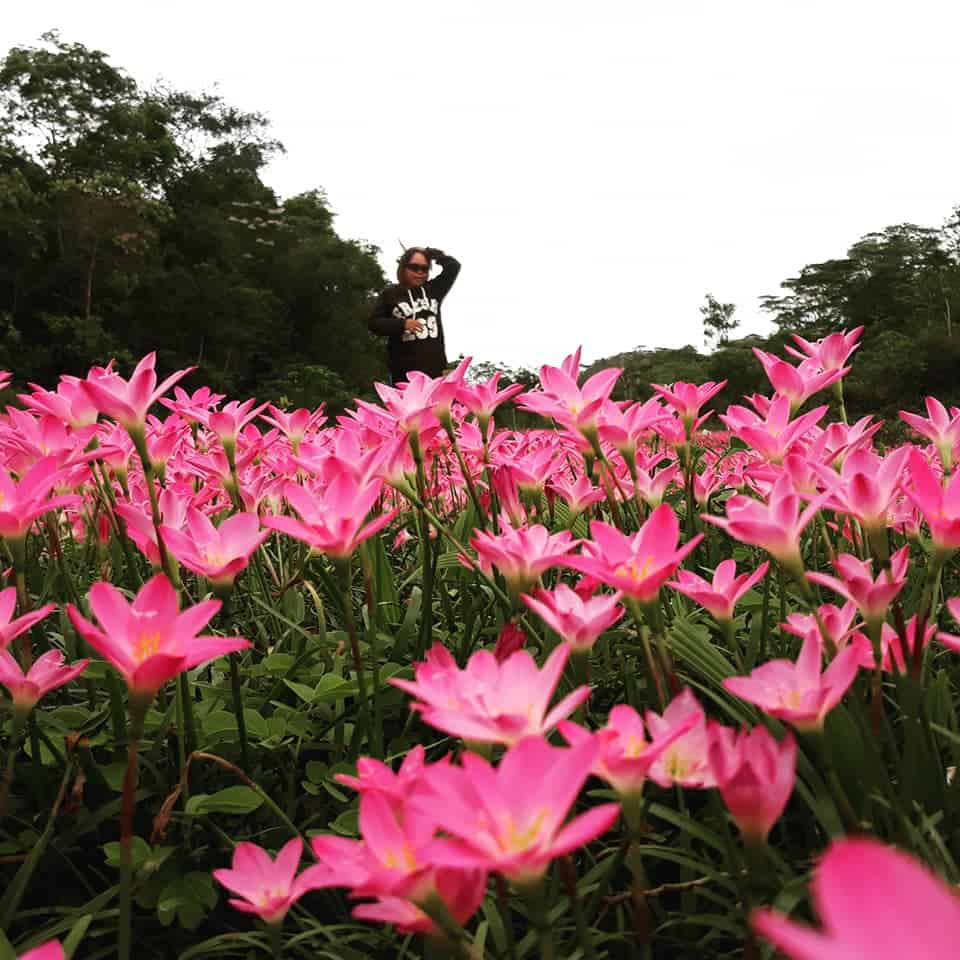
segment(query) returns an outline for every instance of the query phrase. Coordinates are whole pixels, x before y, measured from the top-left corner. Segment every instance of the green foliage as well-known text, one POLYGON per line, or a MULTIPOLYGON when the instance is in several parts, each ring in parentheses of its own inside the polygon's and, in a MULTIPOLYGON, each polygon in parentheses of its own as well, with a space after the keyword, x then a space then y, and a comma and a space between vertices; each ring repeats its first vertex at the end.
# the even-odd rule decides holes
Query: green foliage
POLYGON ((156 348, 166 368, 197 366, 193 379, 223 391, 313 407, 324 399, 334 411, 367 388, 383 369, 382 348, 367 333, 364 322, 369 296, 385 282, 373 246, 338 237, 324 192, 312 190, 282 202, 260 177, 266 161, 282 146, 270 137, 265 117, 233 108, 216 95, 187 93, 162 86, 145 90, 101 52, 50 34, 36 47, 13 47, 0 64, 0 320, 4 328, 3 364, 22 381, 50 381, 61 372, 82 375, 93 363, 132 359, 156 348))

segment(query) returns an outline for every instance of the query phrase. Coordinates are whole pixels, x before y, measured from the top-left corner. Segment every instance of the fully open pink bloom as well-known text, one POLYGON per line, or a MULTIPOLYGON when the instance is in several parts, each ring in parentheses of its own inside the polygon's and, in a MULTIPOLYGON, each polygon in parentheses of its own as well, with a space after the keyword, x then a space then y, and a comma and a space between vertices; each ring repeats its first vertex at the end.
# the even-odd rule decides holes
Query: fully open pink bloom
POLYGON ((11 619, 15 611, 17 602, 17 593, 16 588, 11 586, 0 591, 0 650, 4 649, 15 639, 20 636, 56 609, 56 604, 49 603, 20 617, 11 619))
POLYGON ((239 842, 234 849, 231 868, 214 870, 212 875, 221 884, 239 897, 228 901, 235 909, 260 916, 264 921, 271 924, 280 923, 292 905, 310 890, 331 885, 329 868, 323 865, 310 866, 297 876, 303 845, 301 838, 297 837, 287 842, 274 859, 262 848, 250 842, 239 842))
POLYGON ((192 507, 187 510, 186 531, 161 525, 161 534, 168 549, 179 562, 192 571, 205 577, 216 586, 230 586, 240 572, 245 569, 254 553, 269 535, 269 531, 260 529, 259 517, 253 513, 237 513, 226 519, 219 527, 215 527, 204 513, 192 507))
POLYGON ((759 707, 769 715, 785 721, 802 731, 813 731, 822 729, 826 715, 841 700, 852 683, 860 666, 860 652, 853 646, 848 646, 837 655, 822 673, 822 644, 818 637, 811 636, 805 639, 796 663, 785 659, 773 660, 760 665, 747 676, 729 677, 723 680, 723 686, 731 693, 759 707))
POLYGON ((398 514, 396 509, 383 513, 366 523, 366 518, 381 494, 382 486, 379 482, 363 484, 345 471, 335 477, 324 490, 313 492, 298 484, 288 481, 284 486, 284 496, 300 515, 301 521, 284 515, 264 518, 264 526, 278 530, 306 543, 316 550, 336 559, 347 558, 356 550, 357 546, 387 525, 398 514))
POLYGON ((97 422, 98 412, 85 391, 79 378, 63 374, 55 392, 48 391, 35 383, 30 383, 32 394, 19 394, 18 398, 24 405, 28 409, 55 417, 75 429, 91 426, 97 422))
POLYGON ((791 409, 794 413, 814 394, 836 382, 848 373, 850 368, 823 370, 817 360, 806 360, 796 367, 771 354, 754 347, 753 352, 760 361, 778 397, 785 397, 790 401, 791 409))
POLYGON ((638 467, 636 471, 635 496, 639 497, 650 507, 655 509, 661 505, 666 491, 672 483, 679 482, 682 476, 678 463, 672 463, 654 472, 648 467, 638 467))
POLYGON ((312 429, 319 429, 325 421, 324 403, 321 403, 315 411, 304 408, 300 408, 289 413, 271 404, 266 405, 270 416, 262 416, 263 420, 280 430, 291 444, 293 451, 297 451, 307 432, 312 429))
MULTIPOLYGON (((818 609, 819 616, 827 635, 837 650, 844 649, 853 631, 853 622, 857 613, 857 605, 849 600, 842 608, 829 604, 823 604, 818 609)), ((811 636, 822 639, 820 627, 815 616, 811 614, 803 614, 798 612, 789 614, 785 622, 780 625, 782 629, 804 640, 811 636)))
POLYGON ((710 732, 710 763, 725 804, 744 836, 764 841, 784 810, 794 787, 797 752, 797 743, 789 731, 779 744, 763 725, 738 733, 732 729, 711 723, 710 732))
POLYGON ((726 502, 726 517, 701 514, 701 519, 724 529, 734 539, 763 548, 776 559, 793 575, 802 575, 803 569, 800 548, 800 535, 819 510, 826 495, 811 501, 801 513, 800 498, 794 490, 789 478, 785 475, 774 484, 766 503, 741 495, 735 495, 726 502))
POLYGON ((123 675, 132 695, 150 700, 165 682, 183 672, 209 660, 249 647, 248 641, 239 637, 196 636, 222 606, 218 600, 206 600, 179 614, 177 593, 164 574, 157 574, 142 587, 132 604, 128 604, 119 590, 105 581, 92 584, 88 595, 89 604, 102 629, 87 621, 72 604, 67 604, 67 612, 76 630, 123 675))
POLYGON ((765 415, 761 417, 744 407, 733 405, 720 418, 731 432, 766 459, 779 464, 819 421, 827 411, 827 406, 821 406, 791 421, 791 405, 788 397, 778 395, 771 403, 765 415))
POLYGON ((910 483, 905 486, 905 492, 922 515, 928 526, 935 548, 942 553, 951 553, 960 546, 960 471, 955 472, 944 487, 923 455, 915 447, 910 454, 909 463, 910 483))
POLYGON ((957 944, 960 939, 960 903, 954 890, 914 857, 867 837, 851 837, 835 840, 819 862, 812 884, 813 899, 821 922, 820 930, 796 922, 769 907, 754 911, 750 920, 754 929, 791 960, 936 960, 953 960, 957 955, 957 944))
POLYGON ((621 797, 635 796, 639 794, 651 768, 676 741, 696 725, 698 718, 693 714, 688 714, 684 723, 669 727, 657 737, 652 736, 648 739, 641 716, 630 705, 618 704, 611 709, 606 726, 592 734, 575 723, 563 720, 559 725, 560 732, 571 745, 577 745, 593 737, 598 745, 598 752, 591 772, 611 784, 621 797))
POLYGON ((497 408, 512 397, 523 391, 523 385, 518 383, 512 384, 501 390, 496 389, 501 375, 498 371, 486 382, 473 384, 459 383, 455 397, 479 420, 481 431, 485 432, 487 424, 497 408))
POLYGON ((800 352, 790 346, 785 346, 785 351, 798 359, 814 359, 823 371, 838 370, 846 365, 851 355, 862 344, 858 342, 864 330, 862 325, 847 333, 846 331, 833 333, 817 341, 811 342, 796 333, 792 337, 800 348, 800 352))
POLYGON ((527 650, 518 650, 499 663, 490 651, 482 650, 473 654, 464 670, 460 670, 450 652, 440 644, 434 644, 425 661, 414 666, 416 681, 390 679, 391 683, 418 699, 413 705, 425 722, 443 731, 473 742, 512 744, 524 737, 547 733, 589 697, 589 687, 581 686, 566 696, 551 710, 549 706, 571 650, 569 644, 561 644, 550 654, 541 671, 527 650))
POLYGON ((25 676, 16 660, 6 649, 0 648, 0 684, 4 685, 9 692, 16 710, 22 713, 28 713, 41 698, 51 691, 70 682, 82 673, 90 661, 85 659, 71 665, 66 665, 61 650, 51 650, 41 655, 32 665, 25 676))
POLYGON ((597 419, 600 409, 608 398, 617 380, 622 372, 621 368, 607 368, 589 377, 581 387, 577 383, 577 375, 564 367, 558 368, 546 365, 540 369, 541 390, 532 390, 517 398, 517 405, 548 418, 552 418, 565 427, 588 436, 597 430, 597 419))
POLYGON ((453 839, 436 841, 432 856, 437 862, 463 868, 477 868, 501 873, 509 880, 523 885, 539 879, 553 858, 567 854, 597 837, 612 826, 620 812, 617 804, 599 804, 565 824, 570 810, 590 772, 598 749, 593 739, 568 749, 553 748, 541 737, 529 737, 508 749, 496 769, 474 753, 463 754, 460 767, 440 764, 427 769, 424 781, 425 790, 412 803, 421 805, 425 814, 434 818, 438 827, 453 839))
POLYGON ((174 398, 160 398, 159 403, 191 423, 206 423, 208 414, 212 410, 224 399, 225 395, 213 393, 209 387, 205 386, 198 389, 191 395, 180 387, 174 387, 174 398))
POLYGON ((676 410, 682 421, 686 424, 692 424, 700 415, 700 410, 703 405, 723 389, 728 381, 724 380, 720 382, 708 382, 698 385, 678 381, 669 385, 651 384, 652 388, 671 406, 676 410))
POLYGON ((940 401, 931 396, 926 398, 927 418, 901 410, 899 416, 915 430, 935 444, 945 470, 949 470, 952 464, 953 451, 960 442, 960 409, 952 406, 949 413, 940 401))
POLYGON ((832 590, 857 606, 862 617, 870 624, 884 619, 889 605, 902 589, 906 581, 909 558, 909 546, 904 546, 891 557, 889 569, 883 569, 875 581, 872 574, 872 560, 860 560, 851 554, 843 554, 837 557, 834 564, 839 574, 839 578, 828 574, 813 572, 807 574, 807 579, 832 590))
MULTIPOLYGON (((882 531, 888 526, 890 513, 900 489, 900 484, 910 452, 910 447, 901 447, 882 458, 867 450, 857 450, 844 460, 839 481, 831 484, 832 494, 829 503, 831 509, 854 516, 869 533, 882 531)), ((829 480, 834 480, 835 476, 830 468, 825 467, 829 480)))
POLYGON ((503 576, 511 590, 518 594, 528 589, 538 581, 543 572, 566 561, 571 550, 575 549, 578 543, 567 530, 553 535, 542 525, 535 524, 517 529, 511 527, 501 528, 500 534, 484 531, 477 532, 469 541, 478 554, 478 562, 482 570, 488 573, 495 566, 503 576))
POLYGON ((645 402, 638 402, 624 408, 619 404, 608 400, 602 405, 598 422, 598 435, 600 440, 611 445, 627 459, 635 457, 638 445, 650 434, 652 426, 669 416, 665 411, 658 397, 652 397, 645 402))
POLYGON ((666 739, 667 745, 649 768, 649 778, 664 788, 675 785, 687 788, 708 788, 715 785, 708 757, 709 744, 706 715, 693 693, 687 687, 668 704, 662 716, 650 710, 645 711, 646 726, 651 738, 657 742, 666 739))
POLYGON ((619 605, 620 594, 608 595, 604 593, 584 600, 566 584, 559 583, 553 591, 539 590, 534 596, 524 595, 521 599, 532 610, 565 641, 571 644, 575 652, 589 651, 602 633, 620 620, 624 612, 623 607, 619 605))
POLYGON ((171 387, 190 372, 193 368, 178 371, 167 378, 158 386, 155 369, 156 353, 150 353, 139 362, 128 382, 111 370, 91 370, 86 380, 82 381, 82 385, 94 406, 103 414, 117 421, 128 431, 134 433, 143 431, 150 407, 171 387))
POLYGON ((686 570, 678 570, 677 581, 666 584, 705 608, 717 621, 726 622, 732 620, 736 603, 754 586, 763 578, 769 566, 768 562, 764 562, 752 573, 746 573, 736 576, 736 561, 728 558, 717 565, 711 583, 686 570))
POLYGON ((699 534, 679 548, 679 524, 673 509, 667 504, 661 504, 653 512, 638 532, 629 536, 603 521, 593 521, 590 528, 593 540, 585 542, 583 555, 565 558, 565 565, 596 578, 620 591, 630 599, 642 604, 650 603, 657 597, 662 586, 702 538, 699 534))
POLYGON ((36 520, 50 511, 64 507, 71 507, 81 503, 81 497, 74 495, 49 496, 62 474, 56 456, 49 456, 39 460, 15 482, 5 469, 0 468, 0 537, 9 540, 23 540, 36 520))
POLYGON ((551 478, 549 484, 549 489, 560 496, 568 506, 571 520, 580 515, 587 507, 604 499, 605 494, 601 487, 594 486, 588 477, 581 473, 572 481, 567 472, 554 474, 551 478))
POLYGON ((235 444, 238 436, 246 425, 256 418, 269 405, 265 403, 255 406, 255 399, 251 398, 242 402, 236 401, 230 401, 220 411, 210 412, 207 417, 206 424, 210 430, 214 432, 225 446, 235 444))
POLYGON ((51 940, 39 946, 19 955, 17 960, 64 960, 64 951, 59 941, 55 940, 51 940))

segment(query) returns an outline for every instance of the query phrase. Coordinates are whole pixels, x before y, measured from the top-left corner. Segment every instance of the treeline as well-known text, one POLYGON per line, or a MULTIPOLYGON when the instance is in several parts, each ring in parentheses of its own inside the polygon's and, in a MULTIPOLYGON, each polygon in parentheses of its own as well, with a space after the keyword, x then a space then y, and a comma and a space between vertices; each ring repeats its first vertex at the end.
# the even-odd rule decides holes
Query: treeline
POLYGON ((732 338, 731 305, 718 303, 711 295, 702 309, 705 339, 714 341, 714 349, 702 352, 693 346, 676 349, 642 347, 597 361, 593 368, 615 365, 625 368, 620 387, 622 396, 647 396, 650 382, 728 380, 728 386, 718 398, 719 404, 733 403, 754 392, 770 394, 769 384, 751 349, 755 347, 784 356, 782 347, 792 342, 792 333, 814 340, 834 331, 864 326, 863 347, 854 355, 853 370, 844 385, 849 416, 856 418, 871 413, 887 421, 886 438, 893 441, 906 432, 896 419, 899 409, 922 409, 924 398, 932 393, 945 403, 960 405, 960 339, 955 328, 960 317, 960 206, 939 227, 899 224, 865 236, 851 246, 845 257, 807 265, 794 277, 783 282, 781 295, 763 297, 761 303, 777 326, 773 336, 732 338))
POLYGON ((102 52, 64 41, 52 32, 35 47, 14 47, 0 63, 0 367, 14 371, 17 381, 53 382, 61 372, 80 374, 114 356, 123 364, 155 348, 163 370, 197 365, 193 379, 235 396, 253 395, 295 403, 344 402, 368 386, 384 367, 377 343, 367 335, 362 321, 370 294, 385 282, 372 246, 338 237, 331 208, 320 189, 281 201, 260 177, 266 162, 282 146, 271 137, 266 118, 234 108, 215 95, 187 93, 163 86, 144 90, 102 52))

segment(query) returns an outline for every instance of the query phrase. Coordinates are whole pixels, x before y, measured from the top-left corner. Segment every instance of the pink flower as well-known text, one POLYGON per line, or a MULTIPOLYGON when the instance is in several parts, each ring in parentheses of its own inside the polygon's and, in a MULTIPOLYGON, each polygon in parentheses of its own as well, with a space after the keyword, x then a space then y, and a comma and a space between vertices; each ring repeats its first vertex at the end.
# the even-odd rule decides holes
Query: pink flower
POLYGON ((400 811, 412 788, 420 779, 424 766, 425 752, 422 745, 417 745, 406 754, 397 773, 381 761, 368 757, 360 757, 357 762, 357 777, 340 773, 333 778, 338 782, 360 793, 375 792, 382 794, 388 801, 396 812, 400 811))
POLYGON ((945 470, 950 470, 952 463, 952 452, 960 442, 960 409, 952 407, 949 414, 941 402, 932 396, 925 399, 928 418, 901 410, 898 416, 920 434, 935 444, 945 470))
POLYGON ((620 812, 617 804, 599 804, 566 823, 570 810, 590 772, 598 749, 592 739, 570 749, 554 748, 539 736, 523 739, 507 751, 496 769, 475 754, 467 753, 461 759, 462 766, 436 765, 427 769, 424 781, 425 790, 412 802, 435 820, 437 826, 454 839, 436 842, 432 853, 436 862, 467 869, 474 868, 498 872, 520 886, 539 880, 552 859, 570 852, 592 840, 611 827, 620 812))
POLYGON ((45 618, 56 608, 56 604, 49 603, 20 617, 11 619, 16 608, 17 598, 15 587, 9 587, 0 591, 0 650, 5 649, 12 641, 26 632, 34 625, 45 618))
POLYGON ((807 573, 807 579, 834 591, 847 600, 855 603, 864 619, 869 624, 883 620, 890 604, 900 592, 906 582, 907 570, 909 562, 909 546, 904 546, 890 558, 890 567, 881 571, 875 581, 872 575, 872 560, 860 560, 851 554, 843 554, 837 557, 834 564, 839 574, 839 578, 827 574, 815 572, 807 573))
POLYGON ((760 361, 778 397, 785 397, 790 401, 791 409, 794 413, 814 394, 838 381, 849 372, 850 368, 823 370, 817 360, 806 360, 796 367, 771 354, 754 347, 753 352, 760 361))
POLYGON ((592 734, 571 721, 561 721, 559 728, 565 739, 574 746, 594 738, 599 748, 591 773, 610 783, 621 798, 639 795, 651 768, 672 745, 699 721, 695 714, 689 714, 683 723, 666 729, 659 737, 647 738, 641 716, 631 707, 625 704, 618 704, 611 709, 606 727, 592 734))
POLYGON ((910 447, 903 447, 882 458, 867 450, 857 450, 844 460, 839 484, 830 471, 832 495, 830 503, 831 509, 852 515, 864 526, 868 533, 884 531, 889 522, 889 515, 897 495, 910 451, 910 447))
POLYGON ((820 861, 812 883, 813 899, 823 927, 818 930, 791 920, 770 907, 754 911, 750 921, 755 930, 791 960, 901 960, 954 960, 960 935, 960 903, 953 889, 913 857, 868 837, 851 837, 835 840, 820 861))
MULTIPOLYGON (((844 649, 853 631, 853 621, 857 612, 857 605, 850 600, 841 608, 831 604, 823 604, 818 609, 818 613, 827 635, 837 650, 844 649)), ((785 623, 781 624, 782 629, 805 640, 809 637, 821 638, 820 626, 812 614, 793 613, 788 615, 785 623)))
POLYGON ((503 625, 496 641, 493 653, 498 663, 502 663, 514 653, 525 646, 528 638, 523 629, 513 622, 509 621, 503 625))
POLYGON ((649 777, 660 786, 665 788, 675 785, 687 788, 709 788, 715 785, 708 757, 709 744, 706 715, 693 693, 687 687, 669 703, 662 716, 648 709, 645 714, 646 726, 653 741, 667 740, 666 748, 649 768, 649 777))
POLYGON ((628 461, 635 456, 638 444, 650 433, 653 426, 669 416, 664 410, 658 397, 652 397, 644 403, 638 402, 624 408, 611 400, 602 405, 598 425, 598 436, 603 443, 609 443, 628 461))
POLYGON ((537 582, 543 572, 565 561, 568 555, 578 544, 569 531, 552 534, 542 525, 536 524, 518 529, 510 527, 502 528, 500 535, 485 531, 478 532, 470 539, 470 543, 477 552, 479 567, 488 574, 494 565, 503 576, 511 592, 518 594, 528 589, 537 582))
POLYGON ((156 354, 152 352, 140 361, 128 382, 111 370, 91 370, 86 380, 82 381, 82 386, 94 406, 103 414, 117 421, 129 432, 134 434, 143 432, 150 407, 171 387, 190 372, 192 367, 176 372, 164 380, 158 387, 155 369, 156 354))
POLYGON ((766 459, 774 463, 780 463, 792 449, 819 421, 827 411, 827 406, 821 406, 791 421, 791 403, 787 396, 778 396, 770 403, 769 408, 762 418, 746 408, 736 405, 729 407, 726 413, 720 415, 720 419, 737 437, 750 446, 766 459))
POLYGON ((71 666, 65 665, 62 652, 58 650, 50 650, 40 656, 32 665, 25 676, 16 660, 6 649, 0 648, 0 683, 6 687, 10 694, 16 711, 25 714, 30 712, 39 700, 49 692, 72 681, 86 669, 89 660, 81 660, 71 666))
POLYGON ((675 409, 685 425, 691 425, 699 418, 701 406, 723 389, 727 381, 718 382, 708 382, 698 385, 678 381, 669 385, 651 384, 652 388, 671 406, 675 409))
POLYGON ((582 474, 578 475, 575 480, 571 480, 564 472, 552 476, 548 487, 563 499, 569 509, 571 521, 581 514, 587 507, 604 499, 606 495, 602 489, 593 485, 589 478, 582 474))
POLYGON ((292 905, 310 890, 331 885, 329 868, 322 865, 312 865, 296 876, 302 853, 302 840, 297 837, 287 842, 274 859, 262 848, 253 843, 241 842, 234 848, 231 868, 214 870, 212 875, 221 884, 239 897, 228 901, 238 911, 259 915, 267 924, 280 924, 292 905))
POLYGON ((324 405, 322 402, 315 411, 304 408, 296 409, 290 414, 271 404, 266 405, 270 415, 260 418, 280 430, 290 443, 293 450, 297 451, 308 430, 321 428, 325 420, 324 405))
POLYGON ((546 365, 540 369, 541 390, 532 390, 517 398, 517 405, 554 420, 566 427, 587 436, 596 433, 599 412, 623 370, 619 368, 607 368, 589 377, 580 388, 577 384, 577 375, 566 364, 559 368, 546 365))
POLYGON ((524 737, 547 733, 589 697, 589 687, 581 686, 562 699, 552 710, 548 709, 571 649, 568 644, 561 644, 550 654, 541 671, 528 651, 518 650, 499 664, 491 652, 482 650, 473 654, 464 670, 460 670, 449 651, 440 644, 434 644, 425 661, 414 666, 416 681, 391 679, 390 683, 418 699, 411 708, 419 711, 423 720, 438 729, 472 742, 513 744, 524 737))
POLYGON ((954 473, 944 488, 930 465, 921 453, 915 448, 910 452, 909 469, 911 483, 905 487, 906 494, 923 516, 929 528, 934 547, 941 553, 949 554, 960 546, 960 471, 954 473))
POLYGON ((779 744, 764 726, 737 733, 732 729, 712 724, 710 731, 710 763, 724 802, 743 835, 754 840, 765 840, 773 826, 782 814, 794 787, 797 747, 794 737, 789 731, 779 744))
POLYGON ((520 599, 532 610, 565 641, 572 645, 574 652, 590 651, 599 636, 622 618, 624 610, 619 604, 620 594, 599 595, 584 600, 566 584, 559 583, 553 591, 541 589, 533 596, 525 595, 520 599))
POLYGON ((496 389, 501 375, 498 371, 487 382, 474 384, 460 383, 457 389, 456 397, 477 419, 480 425, 481 432, 485 433, 487 426, 497 407, 524 390, 523 385, 518 383, 510 385, 501 390, 496 389))
MULTIPOLYGON (((138 505, 130 503, 118 503, 114 511, 125 521, 127 535, 144 555, 155 570, 159 570, 161 563, 157 539, 156 528, 153 523, 149 501, 138 505)), ((162 529, 180 529, 185 525, 189 501, 169 489, 164 489, 159 495, 159 505, 163 522, 162 529)))
POLYGON ((655 509, 639 531, 632 535, 625 535, 616 528, 601 521, 593 521, 590 528, 593 540, 585 543, 583 555, 567 557, 565 565, 596 578, 620 591, 630 599, 645 605, 656 599, 663 584, 671 577, 685 557, 695 548, 703 536, 699 534, 679 548, 679 524, 673 509, 665 503, 655 509))
MULTIPOLYGON (((903 644, 897 631, 889 624, 884 622, 881 627, 880 645, 881 653, 881 667, 883 671, 904 673, 915 663, 919 663, 923 652, 938 631, 935 623, 926 623, 918 650, 917 645, 917 619, 914 615, 904 624, 908 661, 904 655, 903 644)), ((851 646, 855 645, 860 652, 860 665, 872 670, 877 662, 870 638, 859 630, 852 635, 851 646)), ((960 641, 955 645, 950 642, 954 639, 946 633, 937 635, 948 647, 960 650, 960 641)))
MULTIPOLYGON (((464 870, 439 867, 432 871, 432 894, 440 899, 449 913, 459 925, 463 925, 479 908, 485 896, 487 884, 487 873, 482 870, 464 870)), ((371 902, 357 905, 352 912, 355 918, 391 924, 402 932, 430 934, 436 931, 435 923, 414 901, 394 896, 382 896, 371 902)))
POLYGON ((814 499, 801 513, 799 496, 795 493, 789 478, 784 474, 774 485, 766 503, 741 495, 736 495, 726 501, 726 518, 702 514, 701 519, 724 529, 734 539, 763 548, 782 564, 787 571, 796 576, 803 576, 803 565, 800 550, 800 535, 819 510, 826 495, 814 499))
POLYGON ((718 621, 722 623, 733 620, 735 604, 754 586, 764 577, 769 566, 768 562, 764 562, 752 573, 746 573, 736 577, 736 561, 728 558, 717 565, 711 583, 693 573, 683 570, 678 571, 677 580, 667 584, 705 608, 718 621))
POLYGON ((88 602, 102 629, 87 621, 72 604, 67 604, 67 612, 76 630, 123 675, 132 695, 150 701, 165 682, 182 672, 214 658, 249 647, 248 641, 238 637, 196 636, 222 605, 216 600, 203 601, 182 613, 178 613, 178 595, 164 574, 157 574, 142 587, 132 604, 128 604, 119 590, 107 582, 97 582, 89 589, 88 602))
POLYGON ((246 425, 256 418, 269 405, 265 403, 255 407, 255 399, 251 398, 242 402, 230 401, 220 411, 208 413, 206 424, 210 430, 214 432, 221 441, 225 448, 236 444, 237 437, 246 425))
POLYGON ((284 485, 284 496, 300 515, 301 521, 287 516, 266 517, 263 526, 278 530, 306 543, 314 549, 335 559, 344 559, 350 556, 360 544, 390 523, 397 513, 396 509, 380 514, 365 524, 366 518, 381 494, 382 486, 379 482, 364 484, 347 472, 341 472, 321 491, 314 493, 296 483, 288 482, 284 485))
POLYGON ((701 384, 678 382, 667 385, 660 383, 650 383, 651 387, 676 410, 681 420, 686 424, 692 424, 700 415, 700 408, 709 400, 713 399, 727 384, 726 379, 714 384, 712 380, 701 384))
POLYGON ((94 425, 97 420, 97 409, 91 402, 79 378, 63 374, 55 392, 51 392, 34 383, 30 384, 32 394, 19 394, 18 398, 28 409, 54 417, 73 428, 78 429, 94 425))
POLYGON ((729 677, 723 680, 724 689, 759 707, 769 715, 785 721, 802 731, 816 731, 822 729, 826 715, 841 700, 852 683, 860 666, 860 651, 851 645, 840 652, 822 674, 822 647, 819 638, 811 636, 805 639, 796 663, 785 659, 772 660, 754 669, 748 677, 729 677))
POLYGON ((0 468, 0 537, 9 541, 23 540, 36 520, 52 510, 78 505, 82 499, 77 495, 48 496, 62 476, 56 457, 50 456, 39 460, 15 482, 5 469, 0 468))
POLYGON ((19 955, 18 960, 64 960, 64 951, 58 940, 50 940, 39 946, 19 955))
POLYGON ((238 574, 245 569, 254 553, 269 535, 269 531, 261 530, 259 518, 255 513, 238 513, 228 518, 217 528, 203 512, 191 507, 186 516, 187 532, 163 525, 160 529, 165 544, 176 559, 190 570, 205 577, 218 587, 230 587, 238 574))
POLYGON ((815 360, 823 371, 833 371, 844 367, 852 354, 862 344, 858 342, 864 330, 864 326, 859 326, 849 333, 845 331, 832 333, 826 337, 814 342, 807 341, 798 334, 793 334, 793 339, 801 349, 801 353, 789 345, 784 348, 787 353, 802 360, 807 358, 815 360))

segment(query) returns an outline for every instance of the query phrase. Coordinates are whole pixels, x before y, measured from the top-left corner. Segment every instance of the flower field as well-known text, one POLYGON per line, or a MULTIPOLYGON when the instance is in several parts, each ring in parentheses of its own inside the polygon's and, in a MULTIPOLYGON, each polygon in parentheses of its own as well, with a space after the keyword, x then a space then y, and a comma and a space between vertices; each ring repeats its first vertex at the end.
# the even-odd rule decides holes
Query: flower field
POLYGON ((960 722, 960 583, 953 557, 960 546, 960 413, 929 397, 926 410, 902 412, 915 442, 888 448, 873 417, 848 423, 842 385, 860 347, 862 329, 788 347, 789 360, 755 350, 770 382, 769 395, 722 401, 723 383, 655 385, 648 401, 611 400, 620 371, 610 368, 581 381, 579 351, 542 371, 534 390, 471 380, 468 361, 437 381, 420 374, 335 418, 183 388, 184 369, 159 382, 151 354, 126 378, 110 366, 25 391, 0 419, 0 516, 5 588, 0 593, 0 756, 0 958, 121 957, 527 958, 954 958, 960 931, 960 722), (497 409, 511 404, 544 418, 545 429, 509 430, 497 424, 497 409))

